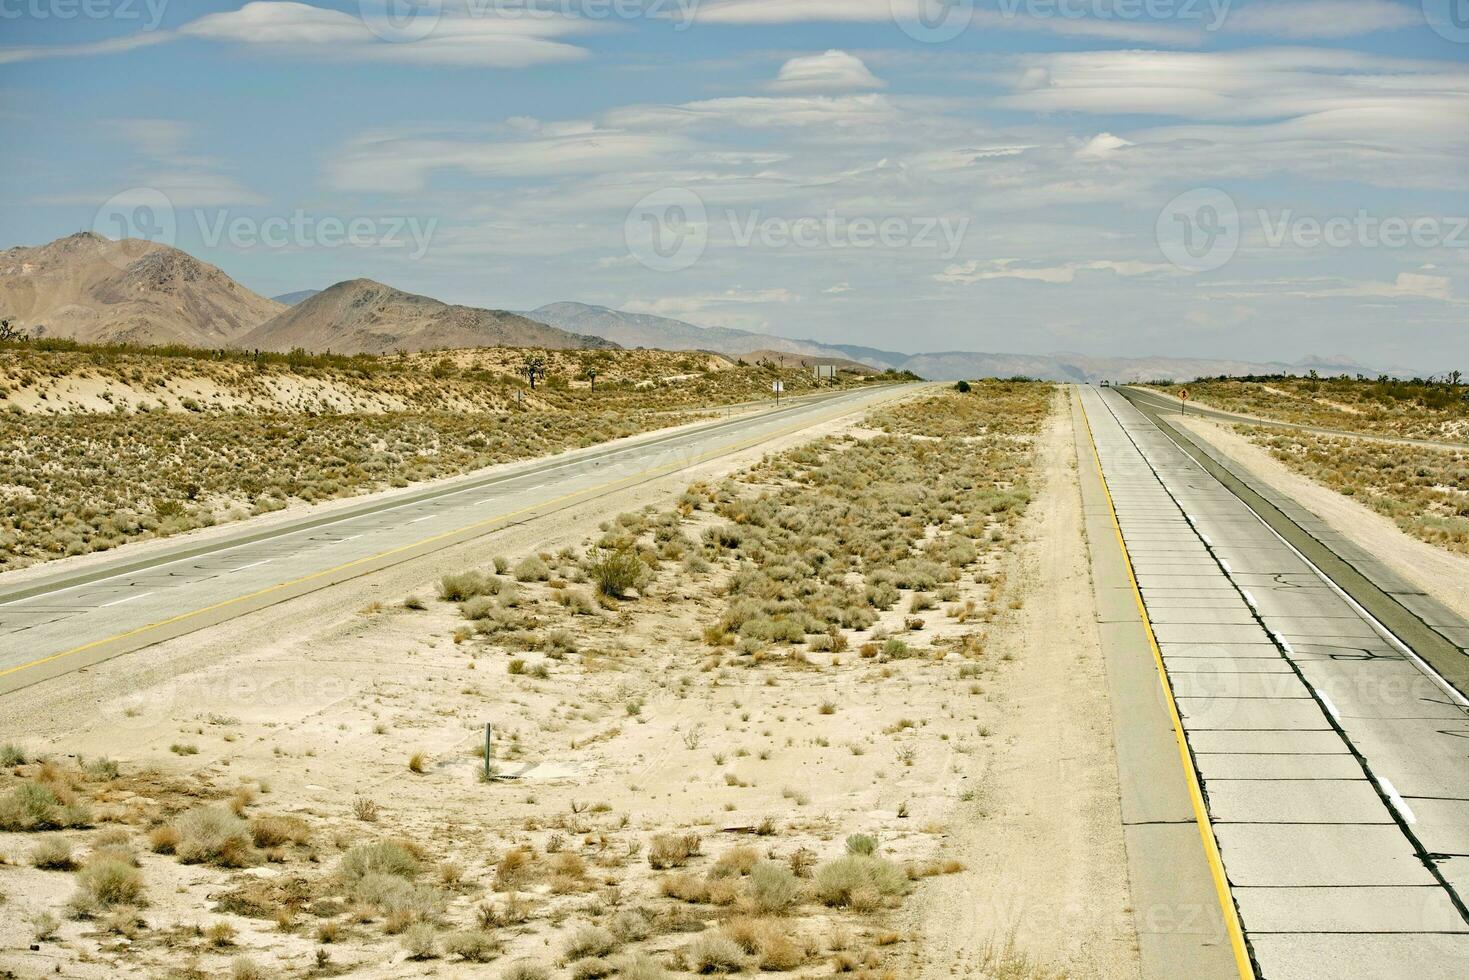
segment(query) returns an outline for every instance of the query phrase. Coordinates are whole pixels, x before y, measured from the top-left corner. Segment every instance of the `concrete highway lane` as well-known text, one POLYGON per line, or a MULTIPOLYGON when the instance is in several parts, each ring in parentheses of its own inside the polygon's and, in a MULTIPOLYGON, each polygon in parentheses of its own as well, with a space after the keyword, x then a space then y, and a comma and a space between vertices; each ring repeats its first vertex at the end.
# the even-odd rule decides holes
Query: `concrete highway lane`
POLYGON ((910 385, 857 390, 662 434, 655 433, 615 447, 597 447, 487 475, 463 477, 264 531, 248 526, 204 544, 187 543, 137 559, 123 549, 114 560, 81 573, 63 574, 8 588, 0 577, 0 694, 302 594, 429 553, 515 523, 888 401, 912 391, 910 385))
POLYGON ((1355 603, 1118 392, 1087 388, 1081 396, 1133 569, 1163 659, 1229 885, 1258 975, 1267 980, 1377 978, 1424 980, 1469 976, 1469 720, 1465 697, 1355 603))

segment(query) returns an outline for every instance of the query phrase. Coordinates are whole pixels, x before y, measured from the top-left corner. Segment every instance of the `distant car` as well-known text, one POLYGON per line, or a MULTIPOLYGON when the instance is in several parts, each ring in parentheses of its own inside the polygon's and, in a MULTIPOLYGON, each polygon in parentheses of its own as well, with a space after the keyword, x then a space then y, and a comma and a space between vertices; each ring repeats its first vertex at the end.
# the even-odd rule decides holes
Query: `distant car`
POLYGON ((1112 383, 1108 380, 1104 379, 1101 383, 1101 387, 1110 387, 1112 383))

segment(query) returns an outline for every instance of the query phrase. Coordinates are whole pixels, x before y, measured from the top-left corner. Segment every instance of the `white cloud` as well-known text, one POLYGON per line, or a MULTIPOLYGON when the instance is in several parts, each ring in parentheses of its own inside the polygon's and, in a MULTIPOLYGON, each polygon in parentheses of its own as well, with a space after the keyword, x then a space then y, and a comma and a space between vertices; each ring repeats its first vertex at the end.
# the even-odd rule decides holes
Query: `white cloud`
POLYGON ((438 19, 431 33, 421 39, 396 42, 373 31, 361 17, 340 11, 280 0, 257 0, 233 11, 208 14, 171 31, 150 31, 95 44, 0 48, 0 63, 55 57, 91 56, 184 39, 230 44, 286 56, 339 61, 365 61, 449 67, 514 68, 566 62, 586 57, 588 51, 558 38, 592 29, 589 23, 573 17, 535 16, 446 15, 438 19))
POLYGON ((1103 160, 1113 157, 1121 149, 1134 145, 1132 142, 1107 132, 1098 134, 1088 141, 1076 154, 1078 158, 1083 159, 1103 160))
MULTIPOLYGON (((937 0, 704 0, 689 14, 668 14, 700 24, 767 25, 819 22, 889 24, 896 34, 900 24, 912 27, 933 18, 937 0)), ((951 23, 971 33, 1005 30, 1049 33, 1054 35, 1173 45, 1194 45, 1200 43, 1205 25, 1214 21, 1207 3, 1200 5, 1197 23, 1167 24, 1137 19, 1033 15, 1021 5, 1012 13, 976 6, 953 5, 949 17, 960 18, 951 23)))
POLYGON ((887 84, 874 75, 861 59, 844 51, 833 49, 821 54, 791 58, 783 65, 771 87, 775 90, 785 92, 827 92, 882 88, 887 84))
POLYGON ((1089 271, 1107 271, 1123 277, 1158 275, 1176 276, 1182 274, 1176 266, 1166 263, 1151 263, 1134 260, 1095 260, 1083 262, 1071 262, 1048 266, 1018 265, 1019 260, 1011 258, 988 260, 973 260, 949 266, 933 277, 935 281, 953 284, 965 284, 998 279, 1018 279, 1054 284, 1067 284, 1074 281, 1078 272, 1089 271))

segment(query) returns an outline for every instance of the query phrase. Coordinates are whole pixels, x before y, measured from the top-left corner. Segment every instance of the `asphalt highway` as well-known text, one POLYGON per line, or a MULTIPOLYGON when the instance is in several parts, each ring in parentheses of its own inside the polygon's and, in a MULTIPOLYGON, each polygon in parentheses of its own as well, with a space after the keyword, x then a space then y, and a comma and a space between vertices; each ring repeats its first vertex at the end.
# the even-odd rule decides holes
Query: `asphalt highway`
POLYGON ((124 549, 109 562, 7 588, 0 575, 0 694, 461 542, 477 536, 855 412, 912 392, 912 385, 862 389, 765 409, 669 433, 655 433, 611 447, 597 447, 495 472, 454 479, 380 498, 363 505, 266 529, 244 522, 238 530, 203 543, 187 542, 137 558, 124 549))

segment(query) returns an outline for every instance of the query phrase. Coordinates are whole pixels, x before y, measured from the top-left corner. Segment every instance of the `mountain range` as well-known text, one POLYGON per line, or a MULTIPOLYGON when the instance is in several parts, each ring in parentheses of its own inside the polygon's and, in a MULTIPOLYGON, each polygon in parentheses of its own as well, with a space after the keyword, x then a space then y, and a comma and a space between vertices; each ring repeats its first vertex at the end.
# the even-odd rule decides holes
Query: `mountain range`
POLYGON ((37 247, 17 247, 0 252, 0 313, 32 336, 68 338, 87 343, 163 344, 361 353, 503 346, 584 349, 627 347, 709 351, 746 359, 904 370, 935 380, 1021 375, 1055 381, 1186 379, 1224 374, 1380 373, 1349 361, 1314 357, 1291 363, 1168 357, 1097 357, 1073 353, 1019 354, 960 351, 910 353, 719 327, 705 327, 675 319, 575 302, 556 302, 525 313, 452 305, 365 279, 347 280, 323 290, 302 290, 269 299, 250 291, 217 268, 170 246, 135 240, 114 241, 86 231, 37 247))
POLYGON ((1169 379, 1184 380, 1222 374, 1303 374, 1313 370, 1326 374, 1379 372, 1345 360, 1310 357, 1294 363, 1166 357, 1096 357, 1073 353, 1019 354, 954 351, 911 354, 862 346, 789 339, 767 334, 728 328, 705 328, 674 319, 573 302, 557 302, 528 312, 526 316, 561 328, 606 337, 623 346, 668 349, 703 349, 749 359, 777 360, 787 354, 791 363, 861 363, 880 370, 905 370, 933 380, 1023 376, 1055 381, 1085 382, 1169 379))

